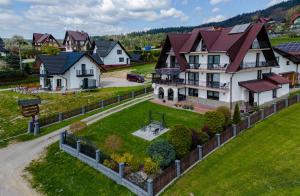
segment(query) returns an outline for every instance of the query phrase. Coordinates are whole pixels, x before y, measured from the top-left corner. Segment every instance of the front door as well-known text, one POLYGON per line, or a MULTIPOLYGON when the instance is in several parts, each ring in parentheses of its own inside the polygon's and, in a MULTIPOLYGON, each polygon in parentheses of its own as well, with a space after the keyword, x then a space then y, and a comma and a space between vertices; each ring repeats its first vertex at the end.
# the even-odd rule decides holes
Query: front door
POLYGON ((249 104, 252 106, 254 106, 254 93, 251 91, 249 91, 249 104))

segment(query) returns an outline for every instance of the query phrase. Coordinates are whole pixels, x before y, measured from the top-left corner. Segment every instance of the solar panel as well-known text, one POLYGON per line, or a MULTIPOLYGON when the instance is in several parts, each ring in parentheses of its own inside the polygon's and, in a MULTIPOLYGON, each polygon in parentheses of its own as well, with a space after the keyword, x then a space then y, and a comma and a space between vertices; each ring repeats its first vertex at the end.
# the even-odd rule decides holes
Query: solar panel
POLYGON ((230 32, 228 33, 230 34, 243 33, 244 32, 249 28, 250 24, 251 23, 247 23, 247 24, 238 25, 234 26, 230 32))
POLYGON ((300 52, 300 42, 290 42, 292 43, 282 44, 276 47, 284 51, 289 52, 300 52))

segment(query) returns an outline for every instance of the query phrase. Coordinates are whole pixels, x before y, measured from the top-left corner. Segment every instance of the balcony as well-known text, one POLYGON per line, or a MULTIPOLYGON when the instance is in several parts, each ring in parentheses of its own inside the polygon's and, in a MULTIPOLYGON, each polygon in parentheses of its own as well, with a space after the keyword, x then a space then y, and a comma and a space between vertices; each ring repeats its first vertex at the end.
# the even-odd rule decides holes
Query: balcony
POLYGON ((270 67, 275 66, 277 65, 276 61, 271 61, 265 62, 267 61, 262 61, 258 62, 245 62, 240 65, 240 68, 243 69, 259 68, 262 67, 270 67))
POLYGON ((166 79, 157 78, 153 78, 152 81, 152 83, 165 85, 172 86, 177 86, 184 85, 184 79, 176 79, 172 80, 166 79))
POLYGON ((264 42, 256 42, 252 44, 252 48, 250 48, 256 50, 261 49, 269 49, 270 47, 268 42, 262 41, 264 42))
POLYGON ((229 89, 229 83, 223 83, 215 81, 207 81, 206 83, 206 87, 210 88, 219 89, 229 89))
POLYGON ((76 70, 76 76, 79 77, 94 76, 94 70, 92 69, 88 69, 90 70, 76 70))
POLYGON ((195 63, 191 64, 190 62, 189 67, 189 69, 198 70, 216 70, 225 71, 227 68, 228 64, 205 64, 195 63))

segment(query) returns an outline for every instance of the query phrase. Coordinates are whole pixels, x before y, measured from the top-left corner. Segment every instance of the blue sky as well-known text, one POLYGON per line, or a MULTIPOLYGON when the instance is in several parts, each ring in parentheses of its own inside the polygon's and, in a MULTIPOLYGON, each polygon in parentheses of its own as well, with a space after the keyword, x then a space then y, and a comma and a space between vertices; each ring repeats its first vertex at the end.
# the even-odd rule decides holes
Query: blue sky
POLYGON ((66 29, 81 30, 87 31, 91 35, 98 35, 128 33, 128 32, 145 30, 153 28, 179 26, 187 26, 203 24, 207 22, 220 21, 242 13, 263 9, 280 2, 284 0, 251 0, 251 4, 248 0, 0 0, 0 37, 10 37, 15 34, 22 35, 26 38, 32 38, 32 32, 51 33, 58 38, 62 38, 66 29))

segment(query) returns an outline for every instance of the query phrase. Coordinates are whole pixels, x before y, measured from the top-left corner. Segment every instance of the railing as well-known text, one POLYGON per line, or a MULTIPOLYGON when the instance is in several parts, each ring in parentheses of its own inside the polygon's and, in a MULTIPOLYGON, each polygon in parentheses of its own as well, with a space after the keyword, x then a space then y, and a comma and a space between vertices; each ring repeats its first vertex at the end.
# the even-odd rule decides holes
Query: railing
POLYGON ((76 75, 79 76, 94 76, 94 70, 92 69, 88 69, 90 70, 76 70, 76 75))
POLYGON ((184 85, 184 79, 169 80, 165 80, 158 78, 153 78, 152 81, 152 83, 159 84, 168 85, 173 86, 184 85))
POLYGON ((220 89, 228 89, 229 87, 229 83, 224 83, 213 81, 207 81, 206 83, 206 87, 220 89))
POLYGON ((255 68, 264 67, 268 67, 276 65, 276 62, 274 61, 267 61, 269 62, 263 61, 259 61, 261 62, 245 62, 240 65, 240 68, 243 69, 255 68))
POLYGON ((269 46, 268 42, 262 41, 264 42, 256 42, 252 44, 252 48, 250 49, 267 49, 271 47, 269 46))
POLYGON ((228 65, 229 64, 207 64, 195 63, 191 63, 193 64, 189 64, 189 69, 202 70, 222 70, 222 71, 226 70, 226 69, 228 65))

